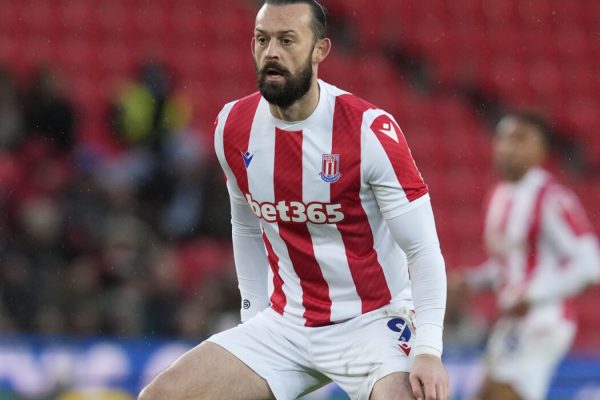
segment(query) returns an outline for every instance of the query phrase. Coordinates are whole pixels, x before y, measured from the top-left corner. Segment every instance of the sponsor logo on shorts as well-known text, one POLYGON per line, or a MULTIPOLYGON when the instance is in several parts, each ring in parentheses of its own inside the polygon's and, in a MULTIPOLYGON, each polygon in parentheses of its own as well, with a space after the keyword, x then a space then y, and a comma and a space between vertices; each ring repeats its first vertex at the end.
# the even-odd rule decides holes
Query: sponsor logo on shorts
POLYGON ((387 325, 389 329, 395 332, 400 333, 398 340, 398 347, 408 356, 411 350, 411 346, 407 343, 410 341, 412 334, 408 322, 402 318, 398 317, 392 319, 388 321, 387 325))
POLYGON ((251 302, 247 299, 243 299, 242 305, 243 309, 249 309, 251 305, 251 302))
POLYGON ((253 199, 250 194, 246 194, 247 201, 256 216, 268 222, 291 222, 298 223, 333 224, 341 221, 345 218, 341 208, 341 204, 336 204, 316 202, 312 202, 307 204, 297 201, 280 201, 276 203, 266 202, 260 203, 253 199))

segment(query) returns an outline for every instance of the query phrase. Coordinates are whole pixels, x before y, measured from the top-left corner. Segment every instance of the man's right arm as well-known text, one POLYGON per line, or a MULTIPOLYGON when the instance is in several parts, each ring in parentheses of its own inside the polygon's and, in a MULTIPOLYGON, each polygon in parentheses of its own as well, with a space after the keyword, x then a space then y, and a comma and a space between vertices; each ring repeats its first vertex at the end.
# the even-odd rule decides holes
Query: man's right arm
POLYGON ((260 224, 258 219, 251 210, 243 195, 227 162, 224 151, 223 132, 225 123, 234 103, 229 103, 221 111, 215 122, 215 152, 225 175, 231 208, 232 238, 235 265, 241 297, 241 319, 243 323, 269 306, 268 289, 268 264, 260 224))
POLYGON ((243 323, 269 306, 268 289, 268 271, 267 258, 260 226, 258 220, 246 202, 242 204, 230 193, 233 252, 241 299, 241 319, 243 323))

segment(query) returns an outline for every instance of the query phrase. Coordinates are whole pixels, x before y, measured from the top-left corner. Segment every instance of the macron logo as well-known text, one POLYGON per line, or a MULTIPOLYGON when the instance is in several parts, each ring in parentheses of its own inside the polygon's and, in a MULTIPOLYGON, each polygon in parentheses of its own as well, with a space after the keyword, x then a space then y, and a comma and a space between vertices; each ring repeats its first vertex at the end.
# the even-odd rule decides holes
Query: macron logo
POLYGON ((378 130, 382 133, 386 135, 392 139, 396 142, 399 143, 397 133, 392 123, 386 122, 387 123, 383 123, 382 127, 378 130))
POLYGON ((244 152, 241 152, 242 158, 243 158, 246 169, 248 168, 252 160, 254 155, 248 151, 244 152))

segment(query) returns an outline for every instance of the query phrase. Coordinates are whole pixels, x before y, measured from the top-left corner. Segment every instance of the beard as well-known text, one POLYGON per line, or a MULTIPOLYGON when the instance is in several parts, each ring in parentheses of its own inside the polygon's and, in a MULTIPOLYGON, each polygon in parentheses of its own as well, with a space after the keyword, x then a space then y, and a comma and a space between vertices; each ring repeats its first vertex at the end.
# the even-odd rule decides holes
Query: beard
POLYGON ((306 62, 296 74, 292 74, 277 62, 271 61, 266 62, 260 70, 256 64, 257 79, 259 90, 263 97, 271 104, 286 109, 304 96, 309 91, 312 81, 313 73, 310 55, 306 62), (267 81, 268 72, 275 72, 284 78, 284 83, 267 81))

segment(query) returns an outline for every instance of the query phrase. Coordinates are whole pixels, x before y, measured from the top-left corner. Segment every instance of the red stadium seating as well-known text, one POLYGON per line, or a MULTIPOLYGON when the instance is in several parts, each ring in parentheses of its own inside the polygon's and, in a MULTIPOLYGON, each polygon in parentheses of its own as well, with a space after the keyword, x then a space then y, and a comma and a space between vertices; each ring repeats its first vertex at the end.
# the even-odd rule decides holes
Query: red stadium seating
MULTIPOLYGON (((434 82, 450 86, 465 82, 496 92, 505 103, 512 106, 536 106, 583 141, 588 156, 600 167, 600 136, 596 134, 600 123, 600 76, 597 72, 600 56, 597 30, 600 25, 600 1, 524 0, 423 0, 416 2, 380 0, 330 0, 324 2, 332 11, 344 15, 357 31, 360 58, 335 49, 322 68, 323 77, 392 112, 399 121, 431 190, 442 244, 449 267, 480 261, 481 202, 492 181, 488 129, 462 98, 446 94, 425 95, 414 89, 402 74, 379 50, 382 45, 397 42, 423 56, 432 66, 434 82)), ((0 14, 0 62, 23 75, 40 63, 52 63, 61 68, 69 84, 69 90, 83 111, 80 140, 100 141, 107 135, 104 118, 108 102, 114 95, 120 79, 133 77, 138 65, 149 57, 162 61, 173 69, 176 84, 195 104, 194 124, 210 135, 213 120, 221 105, 255 89, 253 64, 249 50, 255 3, 245 1, 187 0, 149 2, 144 0, 56 1, 23 0, 3 2, 0 14)), ((600 188, 585 184, 577 190, 590 211, 600 202, 600 188)), ((581 310, 587 332, 600 329, 600 322, 593 306, 581 310)), ((580 304, 599 304, 600 291, 595 291, 580 304)), ((596 228, 600 228, 600 216, 592 215, 596 228)), ((581 337, 582 344, 593 339, 581 337)))

